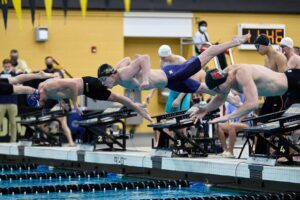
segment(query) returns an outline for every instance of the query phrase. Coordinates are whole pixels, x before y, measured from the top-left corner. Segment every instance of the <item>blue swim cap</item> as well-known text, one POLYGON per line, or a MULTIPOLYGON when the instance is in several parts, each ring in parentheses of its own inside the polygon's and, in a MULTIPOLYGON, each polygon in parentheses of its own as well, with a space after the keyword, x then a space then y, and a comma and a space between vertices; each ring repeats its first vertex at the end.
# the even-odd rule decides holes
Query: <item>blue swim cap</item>
POLYGON ((38 91, 33 92, 35 93, 29 94, 27 96, 27 103, 30 107, 35 108, 39 106, 39 103, 40 95, 38 91))

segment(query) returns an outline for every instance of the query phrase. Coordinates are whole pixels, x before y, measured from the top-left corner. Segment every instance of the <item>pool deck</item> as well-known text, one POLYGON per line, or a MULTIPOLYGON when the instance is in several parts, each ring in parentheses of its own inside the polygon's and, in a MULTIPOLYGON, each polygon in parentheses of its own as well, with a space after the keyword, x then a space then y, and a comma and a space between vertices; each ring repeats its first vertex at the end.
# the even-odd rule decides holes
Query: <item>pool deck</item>
POLYGON ((71 162, 83 163, 93 165, 104 165, 118 167, 122 168, 127 167, 132 167, 138 169, 158 170, 167 173, 184 173, 186 178, 199 174, 203 176, 226 177, 237 181, 238 179, 259 182, 261 186, 263 182, 267 182, 280 184, 284 184, 287 188, 289 184, 295 186, 300 190, 300 166, 271 166, 259 164, 248 163, 246 159, 233 159, 223 158, 217 155, 209 155, 208 157, 192 158, 171 157, 167 155, 169 153, 161 152, 160 153, 150 148, 141 148, 143 147, 130 148, 126 151, 118 151, 114 152, 100 151, 83 150, 83 147, 38 147, 26 146, 15 143, 0 143, 0 155, 3 157, 12 159, 17 157, 24 158, 49 160, 66 163, 71 162))

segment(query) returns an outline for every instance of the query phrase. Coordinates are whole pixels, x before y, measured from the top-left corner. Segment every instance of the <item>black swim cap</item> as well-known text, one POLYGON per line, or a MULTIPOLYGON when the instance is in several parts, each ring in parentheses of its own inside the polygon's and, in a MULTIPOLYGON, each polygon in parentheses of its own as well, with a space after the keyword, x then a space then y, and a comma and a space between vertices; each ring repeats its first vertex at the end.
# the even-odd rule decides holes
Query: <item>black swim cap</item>
POLYGON ((267 46, 271 44, 270 41, 270 40, 266 34, 260 34, 256 39, 254 43, 255 44, 257 44, 267 46))
POLYGON ((219 70, 215 68, 215 69, 210 70, 206 73, 205 82, 208 88, 211 90, 222 84, 226 81, 227 77, 227 75, 225 75, 219 70))
POLYGON ((109 76, 116 73, 116 71, 111 65, 107 64, 101 64, 103 65, 99 66, 98 71, 98 78, 101 77, 105 76, 109 76))

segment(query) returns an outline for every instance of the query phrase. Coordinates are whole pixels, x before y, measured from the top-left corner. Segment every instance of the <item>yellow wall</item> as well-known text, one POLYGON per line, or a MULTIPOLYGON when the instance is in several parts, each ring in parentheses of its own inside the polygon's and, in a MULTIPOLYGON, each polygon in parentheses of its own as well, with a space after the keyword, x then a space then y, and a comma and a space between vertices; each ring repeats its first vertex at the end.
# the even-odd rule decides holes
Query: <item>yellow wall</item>
MULTIPOLYGON (((171 47, 174 54, 179 54, 180 52, 180 41, 179 39, 165 38, 125 38, 125 56, 129 56, 133 59, 136 54, 147 54, 150 56, 151 60, 151 64, 152 68, 157 69, 159 68, 159 64, 158 49, 161 45, 166 44, 170 46, 171 47)), ((157 94, 157 90, 155 94, 152 98, 151 101, 147 108, 149 112, 152 116, 155 115, 164 113, 165 108, 165 104, 158 103, 157 94)), ((150 132, 153 130, 147 127, 148 123, 149 124, 145 119, 143 124, 137 128, 137 132, 150 132)), ((142 102, 144 102, 146 97, 149 92, 150 91, 143 91, 142 94, 142 102)))
MULTIPOLYGON (((299 33, 300 29, 299 27, 300 15, 294 15, 266 14, 251 14, 229 13, 194 13, 194 21, 204 20, 208 22, 208 32, 211 42, 224 42, 232 38, 232 36, 237 34, 238 25, 243 23, 247 24, 251 23, 258 24, 286 24, 286 36, 293 38, 295 45, 300 45, 300 37, 299 33)), ((252 50, 240 50, 234 47, 233 52, 235 63, 251 63, 264 64, 264 58, 257 53, 256 51, 252 50)), ((195 22, 194 33, 198 27, 195 22)))

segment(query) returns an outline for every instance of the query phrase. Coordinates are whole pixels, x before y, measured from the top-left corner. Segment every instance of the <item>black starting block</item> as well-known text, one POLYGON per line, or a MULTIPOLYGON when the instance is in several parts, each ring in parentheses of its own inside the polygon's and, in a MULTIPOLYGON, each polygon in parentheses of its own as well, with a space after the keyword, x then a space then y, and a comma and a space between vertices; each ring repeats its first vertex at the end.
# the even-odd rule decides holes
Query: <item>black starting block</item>
POLYGON ((62 141, 61 139, 63 131, 62 132, 62 127, 61 122, 57 119, 68 115, 68 112, 63 110, 51 111, 44 110, 40 111, 32 112, 24 114, 18 116, 21 117, 21 120, 16 122, 19 123, 25 126, 30 129, 33 129, 33 135, 31 139, 32 141, 32 146, 61 146, 62 141), (58 124, 58 133, 54 134, 47 132, 41 128, 41 125, 45 124, 48 128, 51 123, 52 122, 57 122, 58 124))
POLYGON ((247 139, 244 144, 241 152, 239 156, 240 157, 247 143, 249 146, 249 156, 256 156, 261 157, 272 158, 276 159, 282 157, 288 158, 288 161, 293 161, 291 157, 300 155, 300 149, 299 145, 295 144, 287 138, 290 133, 295 130, 300 129, 300 104, 292 104, 287 110, 269 114, 247 119, 247 121, 251 120, 255 126, 250 127, 243 130, 245 134, 247 139), (250 138, 253 138, 254 136, 258 137, 266 142, 269 147, 275 151, 269 152, 265 155, 260 154, 258 155, 253 152, 253 146, 250 142, 250 138), (257 125, 259 123, 263 123, 264 124, 257 125), (289 151, 292 149, 293 153, 289 151))
POLYGON ((155 148, 152 141, 152 149, 159 149, 172 150, 173 154, 177 156, 187 155, 181 152, 186 152, 190 156, 206 156, 209 151, 215 147, 215 138, 208 136, 207 125, 207 121, 214 118, 218 116, 217 112, 210 113, 205 116, 201 123, 194 124, 193 120, 191 120, 189 114, 185 111, 180 111, 161 115, 151 117, 156 119, 157 122, 147 126, 151 127, 155 130, 160 132, 160 136, 158 139, 158 144, 155 148), (204 137, 189 137, 188 135, 184 135, 179 129, 192 127, 192 125, 196 127, 198 131, 204 129, 204 137), (175 133, 174 137, 170 136, 164 129, 169 129, 175 133), (173 141, 174 145, 170 148, 169 140, 173 141))
POLYGON ((80 126, 83 127, 93 135, 93 140, 89 139, 94 146, 94 150, 107 150, 111 151, 115 150, 119 150, 126 151, 126 140, 128 137, 126 134, 126 123, 121 119, 137 116, 137 112, 123 107, 119 108, 107 108, 106 110, 102 111, 91 112, 82 116, 84 118, 76 123, 80 126), (122 127, 120 131, 115 134, 111 129, 113 125, 117 124, 118 122, 122 127), (97 149, 97 145, 104 145, 108 146, 108 148, 97 149))

